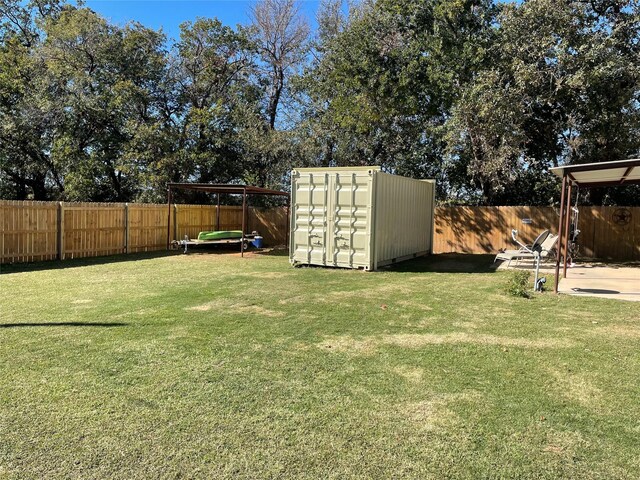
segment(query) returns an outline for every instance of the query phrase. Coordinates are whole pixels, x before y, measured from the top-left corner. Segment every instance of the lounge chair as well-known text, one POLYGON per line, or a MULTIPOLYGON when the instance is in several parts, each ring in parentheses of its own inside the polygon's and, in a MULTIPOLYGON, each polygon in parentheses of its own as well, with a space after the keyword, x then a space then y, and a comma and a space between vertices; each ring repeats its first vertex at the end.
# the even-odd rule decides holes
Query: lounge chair
POLYGON ((541 233, 536 239, 532 245, 524 245, 517 240, 517 230, 512 230, 512 237, 516 243, 520 244, 521 248, 517 250, 508 250, 498 253, 494 259, 494 263, 499 260, 508 261, 507 266, 510 266, 512 261, 515 260, 517 265, 521 259, 529 259, 534 260, 538 258, 542 261, 552 258, 551 252, 554 251, 558 236, 552 234, 547 230, 541 233))

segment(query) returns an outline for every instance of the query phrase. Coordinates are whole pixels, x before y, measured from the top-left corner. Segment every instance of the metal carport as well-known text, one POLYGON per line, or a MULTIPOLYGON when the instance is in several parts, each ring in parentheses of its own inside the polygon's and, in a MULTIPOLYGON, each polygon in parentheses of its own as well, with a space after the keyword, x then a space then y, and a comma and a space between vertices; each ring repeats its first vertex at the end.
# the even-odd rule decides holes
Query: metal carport
POLYGON ((289 202, 290 194, 287 192, 246 185, 226 184, 186 183, 168 183, 168 215, 167 238, 167 249, 170 249, 171 239, 171 206, 173 198, 173 190, 178 189, 200 191, 217 194, 217 205, 216 216, 217 214, 216 229, 219 225, 220 203, 220 194, 237 194, 242 195, 242 236, 240 246, 241 256, 244 255, 243 245, 245 240, 245 232, 247 217, 247 195, 256 195, 287 196, 287 218, 285 239, 288 237, 289 220, 288 220, 290 207, 289 202))

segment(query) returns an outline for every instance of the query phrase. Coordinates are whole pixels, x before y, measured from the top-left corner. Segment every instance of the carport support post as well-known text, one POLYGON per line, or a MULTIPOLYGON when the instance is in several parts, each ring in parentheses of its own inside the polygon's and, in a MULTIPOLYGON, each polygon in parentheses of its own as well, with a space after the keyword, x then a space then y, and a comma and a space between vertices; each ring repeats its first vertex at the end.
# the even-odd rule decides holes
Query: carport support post
POLYGON ((246 212, 246 188, 243 188, 243 197, 242 218, 242 234, 240 248, 241 246, 241 257, 245 256, 244 255, 244 248, 245 234, 246 212))
POLYGON ((563 272, 563 278, 566 278, 567 271, 568 255, 569 242, 570 230, 571 206, 572 182, 568 182, 567 201, 565 212, 564 244, 563 272))
POLYGON ((216 231, 219 231, 220 229, 220 194, 218 191, 217 195, 217 199, 216 218, 216 231))
POLYGON ((168 215, 167 220, 168 218, 167 231, 167 250, 171 249, 170 248, 171 240, 171 211, 172 197, 172 193, 171 186, 169 186, 168 189, 168 215))
POLYGON ((558 230, 558 241, 557 246, 555 275, 554 286, 554 293, 558 293, 559 278, 560 270, 560 266, 562 246, 562 238, 564 223, 565 195, 567 179, 566 175, 563 175, 561 191, 560 210, 560 214, 558 230))

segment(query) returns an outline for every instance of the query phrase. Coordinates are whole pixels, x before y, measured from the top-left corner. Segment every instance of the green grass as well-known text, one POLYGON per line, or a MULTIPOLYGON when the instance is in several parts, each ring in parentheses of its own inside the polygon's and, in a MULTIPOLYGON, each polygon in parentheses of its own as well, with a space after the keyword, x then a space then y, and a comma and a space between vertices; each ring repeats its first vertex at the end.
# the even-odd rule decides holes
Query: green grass
POLYGON ((3 268, 0 285, 0 478, 551 478, 640 478, 640 319, 638 303, 540 294, 529 300, 509 296, 503 291, 509 275, 487 271, 488 257, 438 257, 401 264, 394 270, 373 273, 321 268, 291 268, 284 256, 191 255, 137 256, 3 268))

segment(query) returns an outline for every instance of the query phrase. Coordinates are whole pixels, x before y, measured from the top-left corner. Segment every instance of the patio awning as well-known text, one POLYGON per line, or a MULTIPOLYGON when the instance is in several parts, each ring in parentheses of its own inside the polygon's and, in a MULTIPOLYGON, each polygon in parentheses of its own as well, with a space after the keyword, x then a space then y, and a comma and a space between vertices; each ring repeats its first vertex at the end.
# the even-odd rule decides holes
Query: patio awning
POLYGON ((625 160, 563 166, 549 169, 560 178, 567 177, 575 185, 583 187, 601 187, 640 184, 640 159, 630 159, 625 160))
POLYGON ((572 210, 572 187, 584 188, 611 187, 630 185, 640 185, 640 159, 629 159, 625 160, 563 166, 549 169, 555 174, 562 179, 559 226, 558 231, 558 244, 556 261, 554 293, 557 293, 560 276, 560 264, 563 263, 563 278, 567 277, 567 266, 569 253, 570 217, 572 210))

